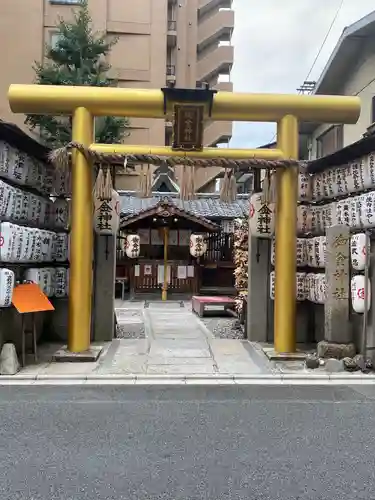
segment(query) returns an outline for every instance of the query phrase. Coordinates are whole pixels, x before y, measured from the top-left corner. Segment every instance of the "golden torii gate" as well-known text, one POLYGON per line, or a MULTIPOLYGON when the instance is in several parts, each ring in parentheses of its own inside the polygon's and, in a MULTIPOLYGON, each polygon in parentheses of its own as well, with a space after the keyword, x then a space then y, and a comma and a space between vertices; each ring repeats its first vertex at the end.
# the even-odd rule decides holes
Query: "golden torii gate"
MULTIPOLYGON (((299 122, 334 123, 356 124, 360 114, 360 101, 359 97, 232 93, 219 91, 214 96, 210 119, 217 121, 236 121, 277 122, 277 149, 225 149, 205 148, 200 152, 179 152, 166 147, 94 144, 93 121, 95 116, 124 116, 132 118, 146 118, 165 119, 164 98, 162 90, 32 85, 10 85, 8 96, 11 110, 15 113, 64 115, 72 115, 72 140, 83 145, 96 152, 112 154, 152 154, 166 156, 188 156, 194 158, 266 159, 271 160, 298 159, 298 132, 299 122)), ((71 247, 68 350, 79 353, 89 349, 91 328, 93 225, 92 194, 92 169, 82 152, 75 151, 73 155, 72 182, 71 247)), ((276 352, 294 352, 296 348, 296 300, 295 296, 297 183, 298 179, 298 167, 289 167, 278 170, 275 273, 276 277, 274 342, 276 352)))

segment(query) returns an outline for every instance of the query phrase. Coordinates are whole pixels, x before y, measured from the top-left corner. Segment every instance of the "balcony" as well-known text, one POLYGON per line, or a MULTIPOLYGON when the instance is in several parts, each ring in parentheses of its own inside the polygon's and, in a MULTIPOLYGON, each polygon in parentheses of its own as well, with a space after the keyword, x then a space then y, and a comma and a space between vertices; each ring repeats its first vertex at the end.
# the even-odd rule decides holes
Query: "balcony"
POLYGON ((199 57, 197 65, 197 80, 202 81, 211 81, 216 75, 223 74, 230 74, 234 59, 234 50, 233 46, 217 46, 213 50, 207 51, 199 57))
POLYGON ((204 130, 204 145, 213 147, 223 143, 228 143, 232 136, 232 129, 233 127, 232 122, 220 121, 221 122, 215 121, 217 122, 212 122, 207 125, 204 130))
POLYGON ((230 41, 234 27, 234 10, 219 10, 214 12, 211 16, 207 16, 203 21, 198 24, 198 51, 202 50, 209 45, 216 41, 230 41))
POLYGON ((167 83, 170 82, 175 82, 176 80, 176 70, 175 65, 167 65, 166 68, 166 79, 167 83))
POLYGON ((222 8, 232 8, 232 6, 233 0, 199 0, 198 11, 198 16, 201 17, 208 13, 208 12, 222 8))
POLYGON ((170 47, 175 47, 177 42, 177 25, 176 21, 170 20, 168 20, 167 25, 167 46, 170 47))

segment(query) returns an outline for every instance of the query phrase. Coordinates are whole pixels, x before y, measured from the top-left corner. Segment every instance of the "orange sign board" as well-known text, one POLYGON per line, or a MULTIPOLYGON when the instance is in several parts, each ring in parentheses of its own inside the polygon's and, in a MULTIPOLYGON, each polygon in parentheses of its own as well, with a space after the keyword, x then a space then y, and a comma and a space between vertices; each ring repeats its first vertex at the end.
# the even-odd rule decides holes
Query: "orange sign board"
POLYGON ((47 297, 42 291, 38 285, 34 283, 29 283, 27 284, 22 284, 15 287, 13 294, 12 302, 17 311, 22 314, 27 313, 32 313, 46 311, 51 311, 55 309, 47 297))

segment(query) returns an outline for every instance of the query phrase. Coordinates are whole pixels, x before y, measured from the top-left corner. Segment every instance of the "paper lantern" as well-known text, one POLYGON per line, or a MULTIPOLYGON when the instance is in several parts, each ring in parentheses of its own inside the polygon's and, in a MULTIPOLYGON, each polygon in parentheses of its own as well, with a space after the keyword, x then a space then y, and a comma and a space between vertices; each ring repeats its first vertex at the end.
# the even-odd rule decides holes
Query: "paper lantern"
POLYGON ((326 255, 326 237, 324 236, 319 236, 321 237, 317 237, 313 238, 313 245, 314 247, 312 259, 313 259, 313 266, 311 267, 323 268, 325 267, 326 255))
POLYGON ((360 233, 352 236, 350 242, 350 250, 351 262, 353 269, 361 271, 365 269, 366 261, 366 255, 370 248, 369 243, 369 239, 365 233, 360 233))
POLYGON ((311 273, 306 274, 305 282, 306 296, 307 300, 317 304, 324 304, 326 300, 326 281, 325 274, 321 273, 317 274, 311 273))
MULTIPOLYGON (((296 301, 302 301, 306 300, 307 296, 306 279, 306 273, 296 273, 296 301)), ((270 299, 273 300, 275 299, 275 271, 270 272, 270 279, 269 283, 270 289, 269 288, 270 295, 270 299)))
POLYGON ((36 284, 42 288, 43 288, 43 273, 41 268, 30 268, 28 269, 27 269, 24 275, 25 280, 36 284))
POLYGON ((205 239, 203 235, 196 234, 192 234, 190 237, 190 254, 194 257, 198 258, 203 256, 207 249, 207 245, 205 241, 205 239))
POLYGON ((102 235, 113 235, 117 234, 119 228, 120 210, 120 197, 118 193, 113 190, 112 193, 112 197, 110 201, 100 200, 96 200, 94 207, 94 229, 97 234, 102 235))
POLYGON ((338 224, 337 219, 337 202, 333 202, 328 204, 323 207, 324 213, 324 231, 325 231, 330 227, 334 226, 338 224))
POLYGON ((139 235, 135 234, 131 234, 133 235, 127 235, 126 240, 125 248, 125 252, 128 258, 138 258, 140 253, 140 239, 139 235))
POLYGON ((311 224, 312 220, 311 211, 311 207, 310 207, 306 205, 299 205, 297 208, 297 234, 301 234, 302 235, 306 234, 311 233, 311 224))
MULTIPOLYGON (((303 267, 307 265, 307 257, 306 242, 307 240, 303 238, 297 238, 296 243, 296 265, 299 267, 303 267)), ((275 266, 275 257, 276 245, 275 238, 272 239, 271 248, 271 252, 270 257, 272 266, 275 266)))
POLYGON ((368 312, 370 308, 371 298, 371 284, 368 278, 367 285, 367 301, 365 295, 365 277, 362 275, 357 275, 352 278, 351 283, 351 294, 352 304, 353 310, 357 313, 364 313, 366 308, 368 312))
POLYGON ((361 227, 366 228, 370 228, 375 227, 375 192, 373 191, 361 195, 361 227))
POLYGON ((324 198, 324 186, 322 173, 317 173, 319 174, 315 174, 312 178, 312 199, 315 201, 319 201, 324 198))
POLYGON ((310 201, 311 199, 311 179, 310 175, 304 173, 300 173, 298 177, 298 199, 301 201, 310 201))
POLYGON ((374 186, 375 186, 375 153, 372 152, 366 156, 362 159, 361 164, 363 164, 364 188, 364 189, 368 189, 374 186))
POLYGON ((275 300, 275 271, 272 271, 270 274, 270 279, 269 283, 270 289, 270 298, 271 300, 275 300))
POLYGON ((5 268, 1 268, 0 271, 0 308, 9 307, 11 306, 14 287, 15 285, 15 275, 13 271, 5 268))
POLYGON ((16 225, 6 222, 0 224, 0 261, 5 262, 13 262, 13 258, 15 253, 16 237, 16 225))
POLYGON ((262 199, 262 193, 257 193, 252 195, 250 199, 249 218, 249 230, 252 235, 258 238, 271 238, 274 232, 275 220, 274 214, 275 206, 273 203, 265 203, 262 199))
POLYGON ((67 269, 62 267, 57 267, 59 268, 55 268, 55 297, 57 298, 66 297, 67 295, 67 269))
POLYGON ((66 199, 56 199, 53 204, 54 218, 52 222, 56 228, 67 228, 69 220, 69 205, 66 199))
POLYGON ((361 214, 363 209, 362 204, 363 204, 363 200, 362 196, 356 196, 352 198, 351 197, 349 206, 350 208, 350 227, 357 229, 361 228, 361 214))

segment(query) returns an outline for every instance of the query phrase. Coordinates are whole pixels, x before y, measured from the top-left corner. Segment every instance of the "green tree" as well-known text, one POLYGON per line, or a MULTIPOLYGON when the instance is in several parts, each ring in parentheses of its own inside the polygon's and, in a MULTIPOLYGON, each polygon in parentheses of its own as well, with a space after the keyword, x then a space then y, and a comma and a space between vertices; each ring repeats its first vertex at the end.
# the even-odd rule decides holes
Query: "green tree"
MULTIPOLYGON (((109 87, 117 84, 106 76, 110 67, 105 60, 117 39, 108 41, 105 34, 95 33, 92 27, 92 20, 89 12, 87 0, 83 0, 81 4, 74 13, 74 18, 72 22, 67 22, 60 18, 57 27, 57 41, 52 45, 46 44, 46 60, 42 63, 35 63, 34 68, 36 74, 35 83, 42 85, 67 85, 109 87)), ((49 147, 59 147, 71 141, 71 117, 43 115, 27 115, 25 122, 32 131, 39 130, 42 139, 49 147)), ((124 136, 129 134, 125 131, 129 126, 128 118, 108 117, 101 117, 95 119, 95 128, 96 142, 105 143, 119 143, 124 136)))

